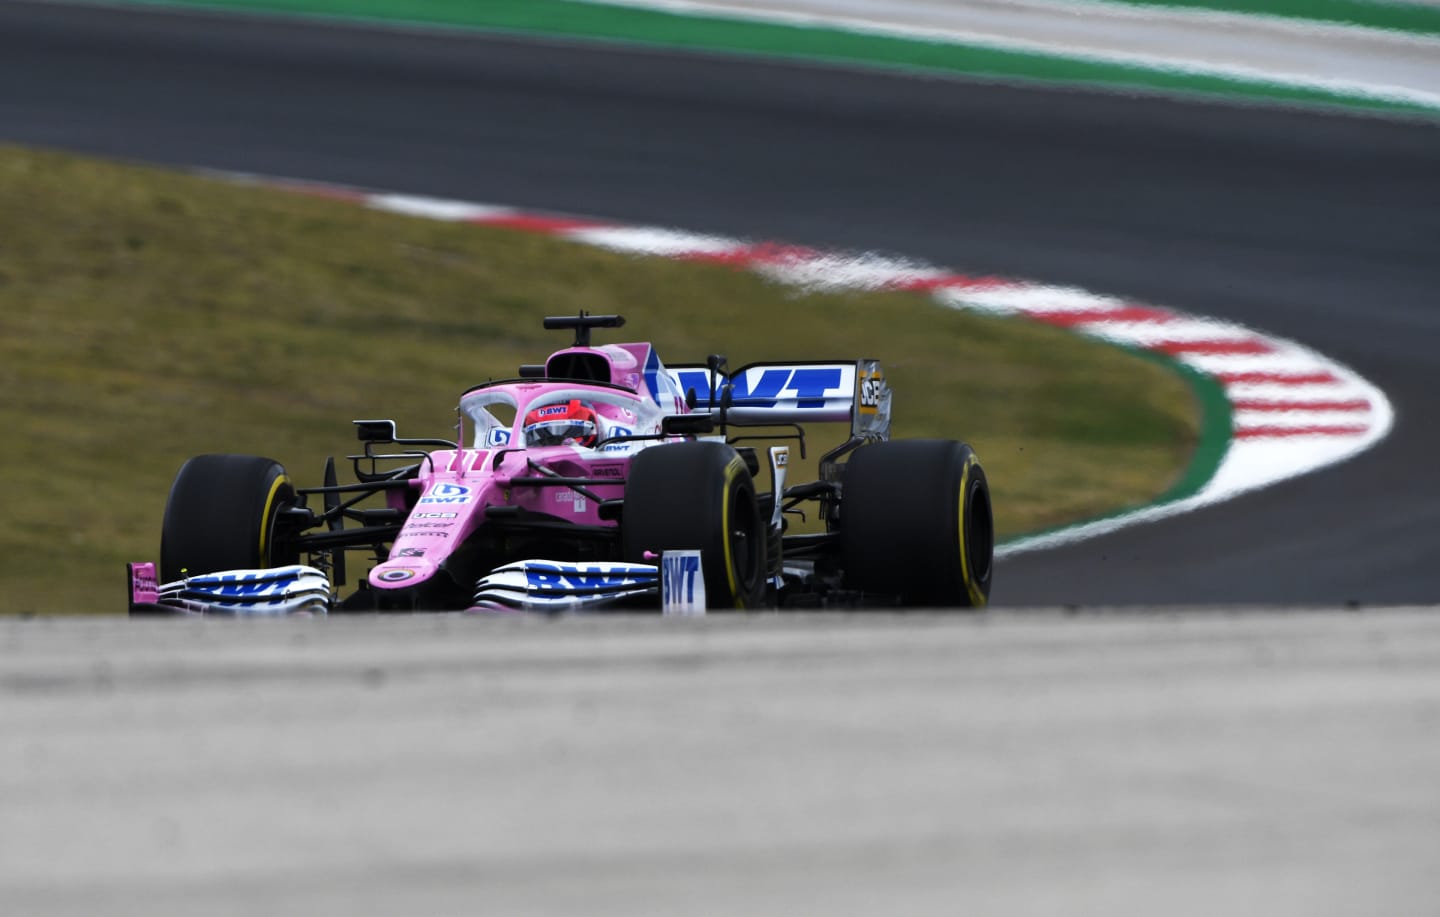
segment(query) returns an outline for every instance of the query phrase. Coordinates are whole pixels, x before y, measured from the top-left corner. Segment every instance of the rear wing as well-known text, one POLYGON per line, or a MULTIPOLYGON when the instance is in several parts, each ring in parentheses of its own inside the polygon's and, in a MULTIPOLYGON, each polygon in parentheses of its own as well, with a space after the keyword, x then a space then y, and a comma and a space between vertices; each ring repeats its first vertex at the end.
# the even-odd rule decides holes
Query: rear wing
POLYGON ((733 397, 728 417, 739 423, 765 423, 850 422, 852 439, 889 439, 891 423, 891 391, 877 360, 863 359, 849 362, 824 361, 785 363, 753 363, 731 372, 712 371, 705 366, 681 365, 667 368, 682 393, 694 389, 698 410, 718 406, 725 386, 730 385, 733 397))

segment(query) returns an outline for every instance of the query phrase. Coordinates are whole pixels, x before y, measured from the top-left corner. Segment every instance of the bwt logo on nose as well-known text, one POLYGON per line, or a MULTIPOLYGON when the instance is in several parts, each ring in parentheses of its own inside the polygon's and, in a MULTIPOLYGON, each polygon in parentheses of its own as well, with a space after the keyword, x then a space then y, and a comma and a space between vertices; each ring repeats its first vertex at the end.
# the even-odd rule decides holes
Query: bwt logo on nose
POLYGON ((701 564, 701 551, 665 551, 661 560, 662 613, 666 615, 704 615, 706 606, 705 586, 701 564))
POLYGON ((468 503, 471 498, 471 491, 469 487, 452 484, 437 484, 430 489, 426 496, 418 502, 422 504, 459 504, 468 503))

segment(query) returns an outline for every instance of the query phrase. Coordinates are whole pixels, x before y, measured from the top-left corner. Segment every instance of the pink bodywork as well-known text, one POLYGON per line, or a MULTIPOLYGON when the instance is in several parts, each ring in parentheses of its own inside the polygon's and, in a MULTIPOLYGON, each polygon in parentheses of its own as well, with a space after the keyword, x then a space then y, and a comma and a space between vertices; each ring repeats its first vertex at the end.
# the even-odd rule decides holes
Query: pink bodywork
POLYGON ((130 607, 152 605, 159 601, 159 585, 155 562, 137 562, 128 565, 131 592, 130 601, 130 607))
MULTIPOLYGON (((531 461, 563 477, 614 478, 616 483, 589 484, 584 487, 602 500, 622 498, 630 460, 635 452, 660 440, 643 440, 631 445, 617 444, 598 450, 572 445, 523 449, 522 424, 527 409, 562 397, 585 397, 601 418, 601 439, 626 431, 631 435, 659 434, 662 416, 688 412, 684 399, 648 343, 632 343, 559 351, 550 360, 570 354, 601 354, 609 364, 611 383, 625 390, 570 381, 531 380, 502 383, 469 392, 461 401, 461 410, 475 425, 473 446, 432 452, 411 485, 421 495, 393 544, 387 561, 371 569, 368 579, 372 589, 404 590, 432 578, 455 548, 484 523, 488 506, 515 506, 586 525, 615 525, 599 518, 597 503, 564 486, 510 486, 513 478, 543 476, 529 465, 531 461), (481 402, 504 402, 516 412, 507 429, 481 424, 490 415, 481 402)), ((391 492, 391 506, 402 509, 408 504, 402 492, 391 492)))

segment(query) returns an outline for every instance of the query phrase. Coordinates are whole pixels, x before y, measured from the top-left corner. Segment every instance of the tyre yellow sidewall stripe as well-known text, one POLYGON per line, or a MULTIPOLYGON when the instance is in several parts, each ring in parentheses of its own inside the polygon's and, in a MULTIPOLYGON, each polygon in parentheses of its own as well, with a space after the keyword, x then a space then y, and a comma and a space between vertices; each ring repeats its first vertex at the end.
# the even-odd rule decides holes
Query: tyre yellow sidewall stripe
POLYGON ((722 547, 726 573, 732 602, 736 608, 746 608, 744 600, 740 593, 736 576, 736 571, 730 537, 730 499, 739 470, 744 467, 742 460, 737 457, 726 466, 722 492, 723 496, 722 509, 722 547))
POLYGON ((282 487, 289 484, 288 475, 281 474, 274 480, 266 499, 260 524, 258 560, 262 566, 268 565, 266 556, 267 546, 271 532, 271 520, 278 494, 282 487))
POLYGON ((963 584, 969 597, 972 607, 983 607, 988 603, 988 599, 975 580, 968 565, 968 553, 966 541, 966 513, 969 487, 973 469, 978 463, 978 458, 972 452, 967 458, 962 472, 958 500, 958 542, 963 584))

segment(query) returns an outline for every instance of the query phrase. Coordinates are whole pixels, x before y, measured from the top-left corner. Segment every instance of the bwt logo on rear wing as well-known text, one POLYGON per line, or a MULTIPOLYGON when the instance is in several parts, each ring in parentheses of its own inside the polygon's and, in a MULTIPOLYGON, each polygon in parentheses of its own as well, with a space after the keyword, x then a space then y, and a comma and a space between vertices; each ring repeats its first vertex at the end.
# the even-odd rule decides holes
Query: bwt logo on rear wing
MULTIPOLYGON (((877 360, 864 359, 851 362, 782 363, 753 363, 727 374, 715 374, 714 402, 718 405, 721 391, 726 384, 732 385, 733 399, 730 415, 735 421, 764 423, 851 422, 853 435, 889 439, 891 392, 877 360)), ((703 366, 673 366, 668 369, 681 391, 695 390, 700 411, 712 402, 711 372, 703 366)))

